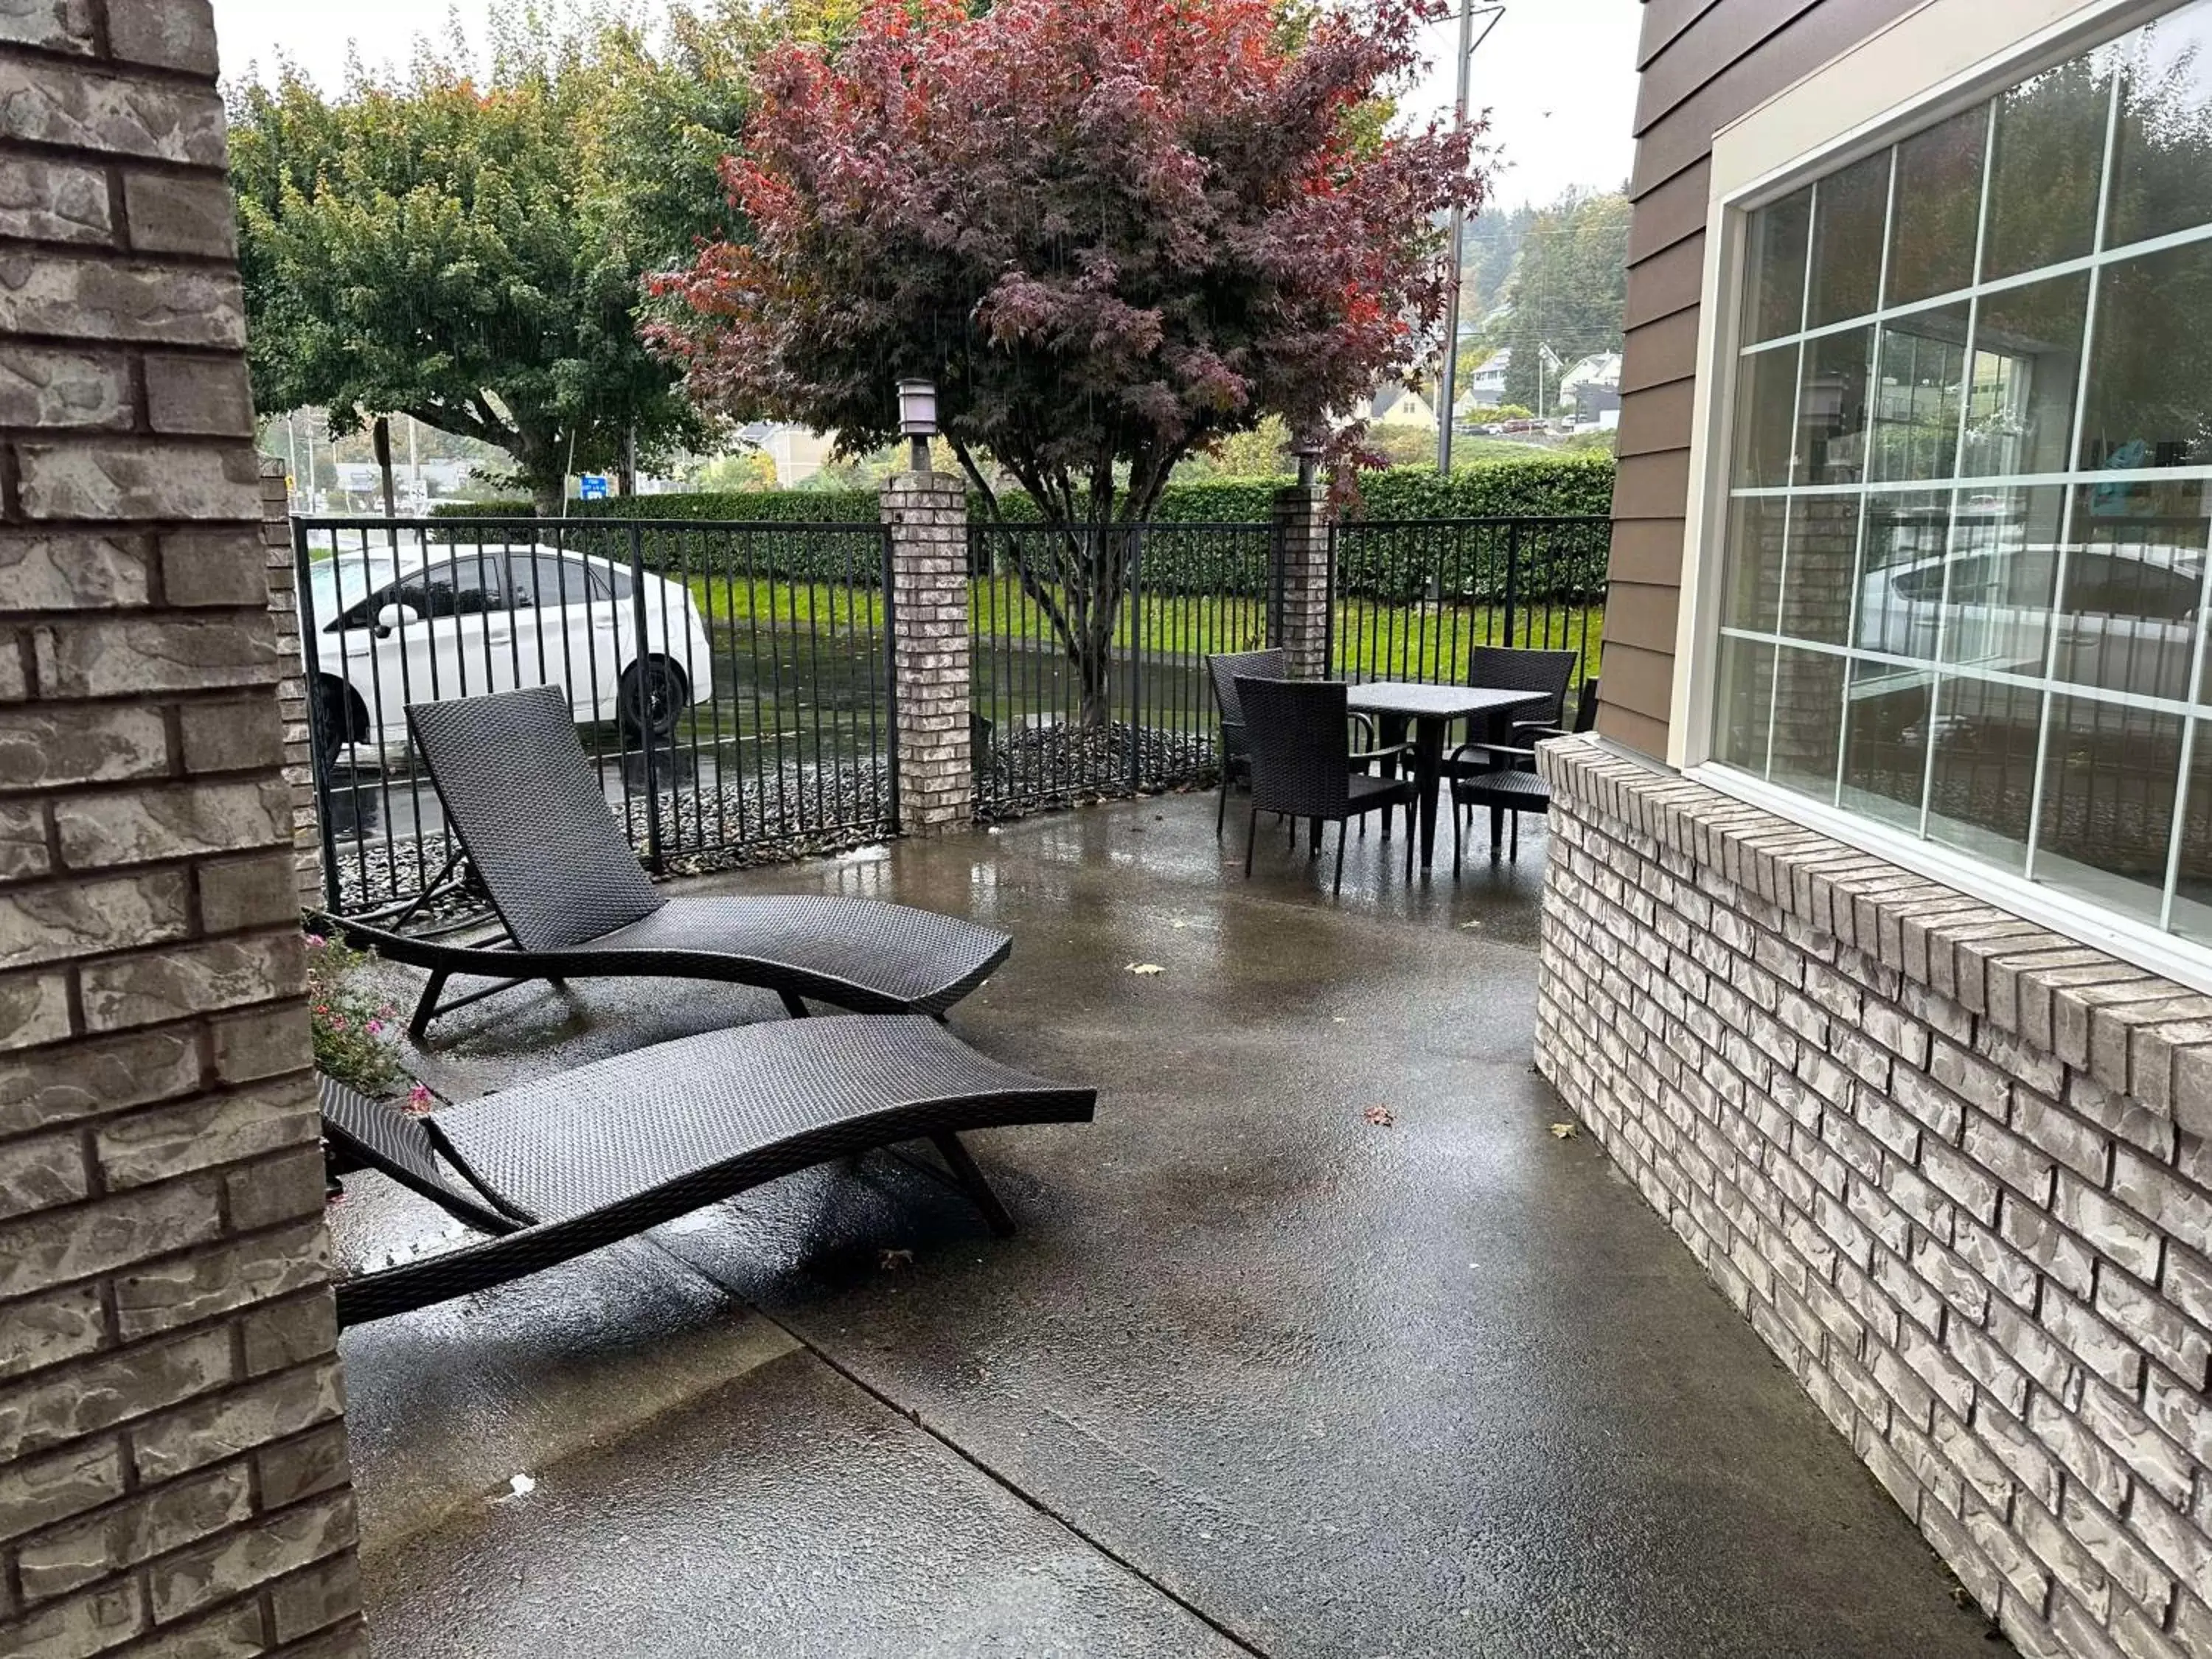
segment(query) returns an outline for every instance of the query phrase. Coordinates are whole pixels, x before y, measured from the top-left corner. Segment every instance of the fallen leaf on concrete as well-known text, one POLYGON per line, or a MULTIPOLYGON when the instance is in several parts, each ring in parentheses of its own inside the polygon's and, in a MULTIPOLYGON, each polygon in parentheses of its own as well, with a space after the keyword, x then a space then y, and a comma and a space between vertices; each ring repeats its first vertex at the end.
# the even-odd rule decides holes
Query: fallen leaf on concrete
POLYGON ((1473 920, 1459 925, 1462 931, 1477 930, 1482 927, 1483 924, 1480 920, 1473 920))
POLYGON ((878 1267, 884 1271, 891 1272, 913 1266, 915 1260, 914 1251, 910 1249, 884 1249, 878 1252, 878 1267))
POLYGON ((1131 963, 1126 966, 1126 971, 1142 976, 1156 975, 1164 971, 1158 964, 1147 963, 1131 963))
POLYGON ((1376 1127, 1391 1127, 1395 1122, 1395 1116, 1391 1109, 1384 1106, 1376 1105, 1365 1109, 1364 1115, 1366 1122, 1376 1127))
POLYGON ((1577 1138, 1580 1132, 1577 1124, 1571 1122, 1555 1122, 1550 1126, 1550 1132, 1553 1137, 1563 1140, 1577 1138))
POLYGON ((498 1500, 502 1502, 526 1496, 535 1490, 537 1483, 532 1477, 526 1473, 518 1473, 510 1479, 508 1492, 505 1497, 498 1500))

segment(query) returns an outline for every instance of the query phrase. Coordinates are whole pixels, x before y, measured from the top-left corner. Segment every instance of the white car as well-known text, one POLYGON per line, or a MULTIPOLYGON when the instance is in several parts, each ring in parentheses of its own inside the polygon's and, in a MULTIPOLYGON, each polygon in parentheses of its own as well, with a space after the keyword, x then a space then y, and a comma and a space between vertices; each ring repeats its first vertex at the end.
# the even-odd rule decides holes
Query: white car
POLYGON ((691 596, 682 584, 650 573, 635 577, 627 564, 544 545, 430 545, 398 550, 350 547, 312 562, 305 618, 312 618, 313 644, 305 650, 332 755, 350 749, 356 761, 405 747, 407 704, 451 700, 542 684, 563 686, 580 724, 619 720, 634 739, 672 732, 682 708, 712 698, 711 647, 691 596))

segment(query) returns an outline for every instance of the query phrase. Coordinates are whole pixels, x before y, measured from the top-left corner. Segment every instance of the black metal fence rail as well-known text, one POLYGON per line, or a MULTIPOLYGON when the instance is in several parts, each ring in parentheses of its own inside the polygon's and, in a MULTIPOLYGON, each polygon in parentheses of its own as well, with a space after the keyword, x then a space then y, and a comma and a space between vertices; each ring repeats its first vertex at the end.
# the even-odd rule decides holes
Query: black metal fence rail
POLYGON ((1004 817, 1066 803, 1210 781, 1218 768, 1217 727, 1204 663, 1209 654, 1264 645, 1272 530, 1264 523, 1161 523, 1067 532, 1046 525, 970 525, 972 731, 978 817, 1004 817))
POLYGON ((1597 674, 1611 536, 1611 520, 1595 517, 1376 520, 1341 524, 1332 532, 1330 663, 1335 674, 1358 681, 1388 679, 1465 684, 1470 650, 1482 645, 1579 650, 1585 677, 1597 674))
POLYGON ((642 859, 654 870, 695 869, 856 843, 895 831, 898 805, 888 659, 887 537, 880 525, 350 518, 295 520, 295 549, 327 903, 347 914, 375 910, 416 897, 455 850, 433 787, 414 763, 406 736, 404 706, 544 684, 567 690, 586 748, 642 859))

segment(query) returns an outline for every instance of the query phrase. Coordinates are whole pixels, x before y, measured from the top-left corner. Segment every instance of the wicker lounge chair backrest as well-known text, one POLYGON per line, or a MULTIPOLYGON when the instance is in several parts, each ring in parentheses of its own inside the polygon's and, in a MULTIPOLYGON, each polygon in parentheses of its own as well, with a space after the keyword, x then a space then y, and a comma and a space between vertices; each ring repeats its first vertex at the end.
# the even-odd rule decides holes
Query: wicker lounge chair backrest
POLYGON ((1305 682, 1245 678, 1237 682, 1252 765, 1251 803, 1255 810, 1283 813, 1296 817, 1343 817, 1349 802, 1352 768, 1346 686, 1341 682, 1305 682))
POLYGON ((1236 681, 1241 678, 1280 680, 1288 677, 1287 652, 1279 647, 1209 656, 1206 660, 1223 725, 1241 727, 1245 718, 1240 704, 1236 681))
POLYGON ((434 1157, 437 1147, 427 1120, 410 1116, 389 1102, 372 1099, 325 1075, 319 1079, 324 1135, 347 1162, 376 1170, 479 1231, 500 1235, 514 1231, 518 1223, 447 1180, 434 1157))
POLYGON ((578 945, 651 915, 667 902, 652 885, 617 824, 575 730, 567 696, 559 687, 543 686, 474 698, 409 706, 410 726, 444 808, 511 938, 523 950, 552 950, 578 945))
POLYGON ((1550 700, 1544 705, 1515 712, 1514 720, 1557 726, 1563 721, 1568 690, 1581 663, 1581 653, 1570 650, 1544 650, 1479 645, 1469 651, 1468 685, 1476 687, 1545 692, 1550 700))

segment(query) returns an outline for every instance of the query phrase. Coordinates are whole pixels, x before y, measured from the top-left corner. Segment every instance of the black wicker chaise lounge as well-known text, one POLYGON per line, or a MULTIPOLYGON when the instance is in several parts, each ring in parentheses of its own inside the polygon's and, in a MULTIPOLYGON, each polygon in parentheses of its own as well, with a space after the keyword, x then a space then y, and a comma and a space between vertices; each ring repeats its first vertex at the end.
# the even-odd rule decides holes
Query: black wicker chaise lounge
POLYGON ((336 1290, 340 1325, 358 1324, 521 1278, 801 1169, 912 1139, 931 1139, 946 1168, 914 1162, 970 1196, 995 1232, 1011 1233, 1013 1224, 957 1135, 967 1130, 1014 1124, 1090 1121, 1096 1091, 1051 1085, 979 1055, 930 1020, 909 1017, 866 1016, 746 1025, 640 1049, 420 1118, 324 1079, 321 1110, 333 1171, 375 1168, 489 1237, 343 1280, 336 1290))
POLYGON ((943 1014, 1005 962, 1013 945, 1010 935, 954 917, 880 901, 827 896, 669 896, 650 883, 617 824, 576 733, 565 693, 544 686, 470 699, 410 706, 410 729, 461 849, 390 928, 340 916, 321 919, 356 945, 430 974, 409 1029, 420 1042, 432 1018, 525 982, 599 976, 694 978, 757 986, 779 993, 789 1013, 804 1016, 807 997, 858 1012, 943 1014), (454 872, 465 854, 483 884, 507 939, 465 944, 400 932, 408 919, 454 872), (453 975, 490 977, 493 985, 441 1001, 453 975))

